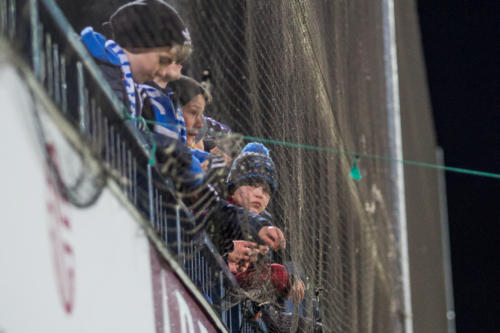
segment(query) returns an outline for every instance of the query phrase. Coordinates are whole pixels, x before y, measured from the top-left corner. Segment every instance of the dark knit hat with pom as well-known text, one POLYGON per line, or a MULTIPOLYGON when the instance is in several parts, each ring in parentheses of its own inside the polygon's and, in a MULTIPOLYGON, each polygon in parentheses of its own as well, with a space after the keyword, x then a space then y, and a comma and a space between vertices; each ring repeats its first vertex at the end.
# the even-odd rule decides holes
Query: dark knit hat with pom
POLYGON ((229 193, 233 193, 238 187, 243 185, 264 184, 268 184, 272 193, 276 192, 277 184, 277 176, 274 163, 271 158, 269 150, 264 145, 255 142, 251 142, 245 146, 241 152, 234 161, 228 175, 227 182, 229 193))
POLYGON ((121 46, 125 48, 152 48, 178 45, 187 46, 191 46, 191 39, 187 28, 175 9, 163 1, 159 0, 137 0, 122 6, 113 13, 109 20, 113 33, 113 39, 121 46))

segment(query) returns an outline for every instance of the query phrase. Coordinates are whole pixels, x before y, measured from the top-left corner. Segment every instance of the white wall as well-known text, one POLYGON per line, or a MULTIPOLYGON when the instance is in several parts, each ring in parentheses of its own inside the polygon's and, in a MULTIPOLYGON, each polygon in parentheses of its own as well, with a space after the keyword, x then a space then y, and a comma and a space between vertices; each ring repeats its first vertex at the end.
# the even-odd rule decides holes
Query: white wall
MULTIPOLYGON (((2 158, 0 165, 0 333, 29 332, 158 332, 155 322, 150 246, 147 238, 139 226, 106 187, 96 203, 88 208, 80 209, 64 201, 55 189, 43 157, 43 142, 37 134, 33 114, 33 102, 26 85, 11 65, 2 61, 0 65, 0 100, 2 104, 0 127, 0 150, 2 158)), ((54 155, 58 165, 70 172, 78 172, 81 165, 78 155, 74 153, 45 112, 37 105, 48 141, 54 149, 54 155)), ((165 329, 173 322, 172 317, 182 315, 175 306, 169 308, 171 323, 166 322, 162 325, 165 329)), ((172 286, 170 292, 185 289, 180 285, 172 286)), ((191 309, 197 316, 204 315, 200 309, 191 309)), ((204 331, 197 325, 192 332, 204 331)), ((162 289, 154 292, 163 294, 167 292, 162 289)), ((167 268, 166 275, 174 275, 167 268)), ((184 297, 191 297, 185 291, 184 297)))

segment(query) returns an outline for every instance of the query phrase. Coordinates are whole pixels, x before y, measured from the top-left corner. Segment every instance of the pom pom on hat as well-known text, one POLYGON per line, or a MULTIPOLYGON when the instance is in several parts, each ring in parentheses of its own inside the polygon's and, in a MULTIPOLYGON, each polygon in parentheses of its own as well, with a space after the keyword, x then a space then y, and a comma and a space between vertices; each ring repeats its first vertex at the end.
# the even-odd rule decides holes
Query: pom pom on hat
POLYGON ((270 154, 269 150, 262 144, 260 143, 254 142, 250 142, 252 143, 249 143, 243 148, 242 153, 251 152, 263 154, 269 156, 270 154))

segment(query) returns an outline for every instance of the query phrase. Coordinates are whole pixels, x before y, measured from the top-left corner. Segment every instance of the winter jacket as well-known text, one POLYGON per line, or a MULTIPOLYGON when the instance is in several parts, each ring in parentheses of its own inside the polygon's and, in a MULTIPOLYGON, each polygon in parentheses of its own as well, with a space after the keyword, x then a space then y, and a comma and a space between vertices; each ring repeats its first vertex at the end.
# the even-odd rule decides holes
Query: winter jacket
MULTIPOLYGON (((189 149, 181 142, 176 138, 170 137, 157 133, 153 133, 153 137, 156 145, 156 159, 159 165, 159 170, 165 177, 174 179, 179 181, 177 186, 180 191, 190 187, 200 185, 203 180, 203 172, 199 160, 193 158, 189 149)), ((131 102, 127 93, 127 84, 124 78, 121 68, 120 60, 112 48, 106 46, 106 40, 104 36, 94 31, 90 26, 81 31, 81 39, 101 70, 105 78, 120 101, 130 110, 131 106, 131 102)), ((135 89, 135 108, 134 117, 138 117, 142 116, 143 109, 139 91, 134 83, 129 89, 135 89)))
MULTIPOLYGON (((120 61, 117 54, 110 48, 105 46, 106 41, 105 37, 101 34, 93 31, 92 27, 85 27, 81 33, 81 39, 88 50, 93 57, 108 83, 120 101, 129 109, 130 107, 130 102, 127 96, 127 92, 123 78, 120 61)), ((136 109, 135 116, 139 116, 141 113, 141 103, 139 94, 136 92, 136 109)))

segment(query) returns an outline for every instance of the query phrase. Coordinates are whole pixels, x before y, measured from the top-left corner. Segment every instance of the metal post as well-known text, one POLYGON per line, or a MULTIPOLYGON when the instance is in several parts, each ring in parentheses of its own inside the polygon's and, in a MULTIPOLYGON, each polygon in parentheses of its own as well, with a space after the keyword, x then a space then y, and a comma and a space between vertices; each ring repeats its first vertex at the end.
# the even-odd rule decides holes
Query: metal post
MULTIPOLYGON (((452 273, 452 269, 450 249, 449 229, 448 220, 447 199, 446 192, 445 171, 441 169, 438 173, 438 183, 440 203, 441 229, 444 273, 447 313, 448 333, 456 333, 454 302, 453 290, 452 273)), ((440 165, 444 165, 444 155, 441 148, 437 148, 436 154, 437 158, 437 161, 440 165)))
POLYGON ((181 249, 181 238, 180 213, 180 206, 178 203, 176 206, 176 224, 177 242, 177 251, 178 255, 180 255, 181 249))
POLYGON ((225 291, 223 281, 223 270, 219 271, 219 281, 220 293, 221 313, 222 320, 225 325, 227 325, 227 312, 225 306, 225 302, 221 300, 223 300, 225 296, 225 291))
MULTIPOLYGON (((395 21, 394 0, 383 0, 384 63, 385 67, 388 119, 391 156, 397 160, 403 160, 403 147, 400 108, 398 67, 397 58, 396 33, 395 21)), ((400 266, 402 273, 402 296, 404 319, 404 332, 409 333, 413 333, 413 325, 411 296, 408 243, 405 192, 404 171, 402 163, 392 163, 392 173, 395 180, 394 190, 395 196, 395 216, 398 224, 400 261, 400 266)))
POLYGON ((79 60, 76 65, 77 69, 78 94, 78 102, 79 124, 81 133, 86 133, 87 131, 86 107, 86 102, 84 77, 83 66, 79 60))
POLYGON ((149 218, 151 225, 154 225, 154 200, 153 195, 152 174, 152 167, 148 162, 147 167, 148 188, 149 212, 149 218))
POLYGON ((32 45, 32 62, 33 70, 37 79, 41 80, 41 49, 40 30, 38 4, 38 0, 30 0, 30 17, 32 45))

